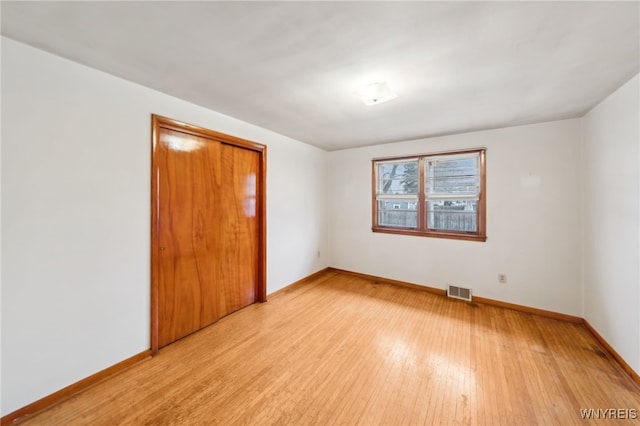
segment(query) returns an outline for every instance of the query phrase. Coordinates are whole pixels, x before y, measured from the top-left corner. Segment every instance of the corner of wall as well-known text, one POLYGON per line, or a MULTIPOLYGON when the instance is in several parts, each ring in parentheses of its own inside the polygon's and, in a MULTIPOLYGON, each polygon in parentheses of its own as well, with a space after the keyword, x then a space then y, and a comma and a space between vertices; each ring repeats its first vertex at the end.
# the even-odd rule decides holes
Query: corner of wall
POLYGON ((583 184, 579 187, 580 195, 580 218, 581 222, 580 227, 580 269, 579 273, 580 299, 580 315, 583 319, 585 316, 585 241, 586 236, 585 229, 585 190, 584 179, 587 171, 585 163, 585 127, 586 113, 585 116, 581 117, 577 120, 577 139, 579 146, 579 156, 580 180, 583 184))

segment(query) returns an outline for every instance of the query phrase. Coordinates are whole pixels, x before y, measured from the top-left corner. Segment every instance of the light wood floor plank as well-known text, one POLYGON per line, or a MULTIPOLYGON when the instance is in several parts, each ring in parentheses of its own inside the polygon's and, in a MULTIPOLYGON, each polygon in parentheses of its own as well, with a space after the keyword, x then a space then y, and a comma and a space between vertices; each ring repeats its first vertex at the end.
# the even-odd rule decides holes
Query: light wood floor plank
MULTIPOLYGON (((255 304, 161 350, 159 356, 141 363, 22 423, 27 426, 46 425, 269 425, 574 425, 586 424, 580 417, 580 409, 640 409, 640 390, 582 325, 570 323, 486 305, 465 303, 411 288, 400 287, 356 276, 329 271, 311 280, 281 291, 266 304, 255 304)), ((588 421, 589 424, 639 424, 639 420, 588 421)))

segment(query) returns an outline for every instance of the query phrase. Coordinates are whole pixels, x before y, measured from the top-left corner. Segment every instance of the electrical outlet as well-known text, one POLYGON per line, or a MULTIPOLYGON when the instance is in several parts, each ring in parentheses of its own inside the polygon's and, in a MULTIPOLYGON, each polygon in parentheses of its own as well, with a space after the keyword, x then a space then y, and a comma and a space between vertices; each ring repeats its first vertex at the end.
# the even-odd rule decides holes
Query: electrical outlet
POLYGON ((507 278, 506 274, 498 274, 498 279, 499 283, 507 284, 507 278))

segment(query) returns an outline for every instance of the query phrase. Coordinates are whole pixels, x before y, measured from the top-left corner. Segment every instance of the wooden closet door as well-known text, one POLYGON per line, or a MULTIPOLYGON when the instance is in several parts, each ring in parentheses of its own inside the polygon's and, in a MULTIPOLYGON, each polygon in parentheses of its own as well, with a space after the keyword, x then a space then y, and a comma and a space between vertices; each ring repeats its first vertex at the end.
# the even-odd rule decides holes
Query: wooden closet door
POLYGON ((218 295, 217 313, 222 317, 256 301, 258 253, 256 249, 258 244, 257 189, 257 180, 259 168, 259 153, 225 144, 222 149, 223 186, 219 188, 222 205, 218 212, 221 216, 220 241, 220 251, 223 255, 220 265, 220 280, 217 285, 218 295))
POLYGON ((251 149, 226 143, 206 133, 196 134, 192 126, 183 130, 177 125, 162 126, 155 117, 154 128, 152 195, 153 214, 152 245, 152 347, 153 351, 213 323, 224 316, 263 298, 264 273, 261 262, 264 255, 263 224, 264 204, 258 197, 264 189, 262 154, 251 149))

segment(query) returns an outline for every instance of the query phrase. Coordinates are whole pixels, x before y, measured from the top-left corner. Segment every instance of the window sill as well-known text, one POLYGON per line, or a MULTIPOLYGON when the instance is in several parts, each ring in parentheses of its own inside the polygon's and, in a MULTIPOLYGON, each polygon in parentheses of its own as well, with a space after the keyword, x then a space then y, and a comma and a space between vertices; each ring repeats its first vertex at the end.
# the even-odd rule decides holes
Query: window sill
POLYGON ((485 242, 487 239, 486 235, 462 233, 446 232, 422 231, 410 229, 396 228, 379 228, 372 228, 373 232, 393 234, 425 237, 440 238, 485 242))

